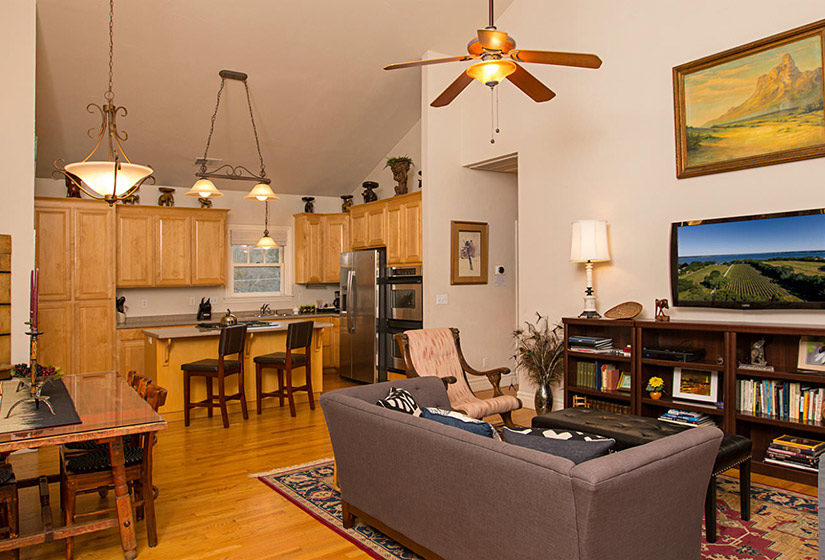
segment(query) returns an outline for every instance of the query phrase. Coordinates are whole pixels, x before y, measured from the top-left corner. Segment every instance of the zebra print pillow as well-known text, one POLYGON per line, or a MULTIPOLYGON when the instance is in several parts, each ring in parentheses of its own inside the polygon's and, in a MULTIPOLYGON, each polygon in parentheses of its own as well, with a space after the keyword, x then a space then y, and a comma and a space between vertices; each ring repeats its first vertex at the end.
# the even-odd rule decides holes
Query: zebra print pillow
POLYGON ((417 403, 411 393, 403 388, 390 388, 389 394, 384 399, 377 401, 376 404, 384 408, 397 411, 416 416, 420 415, 421 411, 417 403))

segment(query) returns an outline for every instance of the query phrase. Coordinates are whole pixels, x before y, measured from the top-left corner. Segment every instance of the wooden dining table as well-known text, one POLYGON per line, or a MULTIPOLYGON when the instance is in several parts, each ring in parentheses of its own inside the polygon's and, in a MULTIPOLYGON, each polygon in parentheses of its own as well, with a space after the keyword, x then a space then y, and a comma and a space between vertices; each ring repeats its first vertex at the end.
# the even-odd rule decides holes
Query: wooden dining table
POLYGON ((12 451, 62 445, 69 442, 92 441, 108 444, 112 469, 117 516, 110 518, 54 527, 52 523, 48 495, 48 483, 59 481, 59 474, 45 475, 37 478, 18 481, 18 487, 40 486, 42 529, 38 532, 0 541, 0 551, 34 545, 118 526, 125 559, 131 560, 137 557, 137 550, 131 500, 127 485, 124 460, 123 437, 139 433, 156 432, 166 427, 166 421, 129 386, 124 378, 116 372, 71 374, 62 378, 82 422, 78 424, 16 432, 0 433, 0 457, 4 458, 12 451))

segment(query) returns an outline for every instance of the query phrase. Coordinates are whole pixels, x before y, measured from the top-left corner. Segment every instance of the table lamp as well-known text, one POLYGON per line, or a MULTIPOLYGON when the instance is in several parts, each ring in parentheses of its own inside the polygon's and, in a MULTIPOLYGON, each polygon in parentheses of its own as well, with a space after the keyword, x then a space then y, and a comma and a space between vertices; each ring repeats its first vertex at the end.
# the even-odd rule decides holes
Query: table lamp
POLYGON ((578 317, 593 318, 601 318, 600 314, 596 311, 595 298, 593 287, 593 262, 605 262, 610 260, 607 237, 607 222, 602 220, 580 220, 572 223, 571 262, 581 262, 586 263, 586 286, 584 300, 584 310, 578 317))

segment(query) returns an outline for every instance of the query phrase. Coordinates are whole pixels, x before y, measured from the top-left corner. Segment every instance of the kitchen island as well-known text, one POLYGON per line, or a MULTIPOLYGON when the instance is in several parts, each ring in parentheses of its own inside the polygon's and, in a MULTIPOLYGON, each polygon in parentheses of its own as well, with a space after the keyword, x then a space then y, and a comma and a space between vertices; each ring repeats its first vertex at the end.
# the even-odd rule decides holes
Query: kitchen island
MULTIPOLYGON (((217 358, 220 329, 205 329, 197 327, 176 327, 172 328, 144 329, 145 374, 157 384, 169 390, 166 404, 162 409, 162 413, 183 412, 183 379, 181 364, 208 358, 217 358)), ((249 410, 255 411, 255 370, 254 357, 268 353, 285 351, 288 324, 276 322, 264 327, 255 327, 248 330, 244 356, 244 374, 245 392, 249 410)), ((323 388, 322 383, 323 356, 322 351, 322 330, 333 327, 332 323, 314 321, 313 339, 311 349, 311 370, 313 388, 316 398, 323 388)), ((206 399, 206 387, 204 378, 192 378, 191 397, 193 402, 206 399)), ((263 389, 266 393, 278 388, 274 371, 270 374, 264 372, 263 389)), ((301 368, 293 371, 293 386, 305 384, 305 369, 301 368)), ((237 376, 227 376, 227 395, 237 391, 237 376)), ((193 420, 207 413, 194 410, 193 420)), ((230 408, 239 406, 238 401, 229 401, 230 408)), ((296 396, 299 403, 306 395, 300 392, 296 396)), ((277 401, 270 399, 264 403, 270 405, 277 401)))

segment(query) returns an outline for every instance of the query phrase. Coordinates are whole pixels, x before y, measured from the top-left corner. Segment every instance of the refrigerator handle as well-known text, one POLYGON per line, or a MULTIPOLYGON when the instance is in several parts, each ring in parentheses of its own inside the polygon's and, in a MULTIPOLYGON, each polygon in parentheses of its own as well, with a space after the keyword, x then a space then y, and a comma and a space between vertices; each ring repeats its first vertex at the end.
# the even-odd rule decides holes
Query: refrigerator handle
POLYGON ((355 296, 353 289, 354 271, 349 269, 347 272, 346 293, 347 295, 346 300, 347 326, 347 330, 351 333, 355 332, 353 321, 354 295, 355 296))

